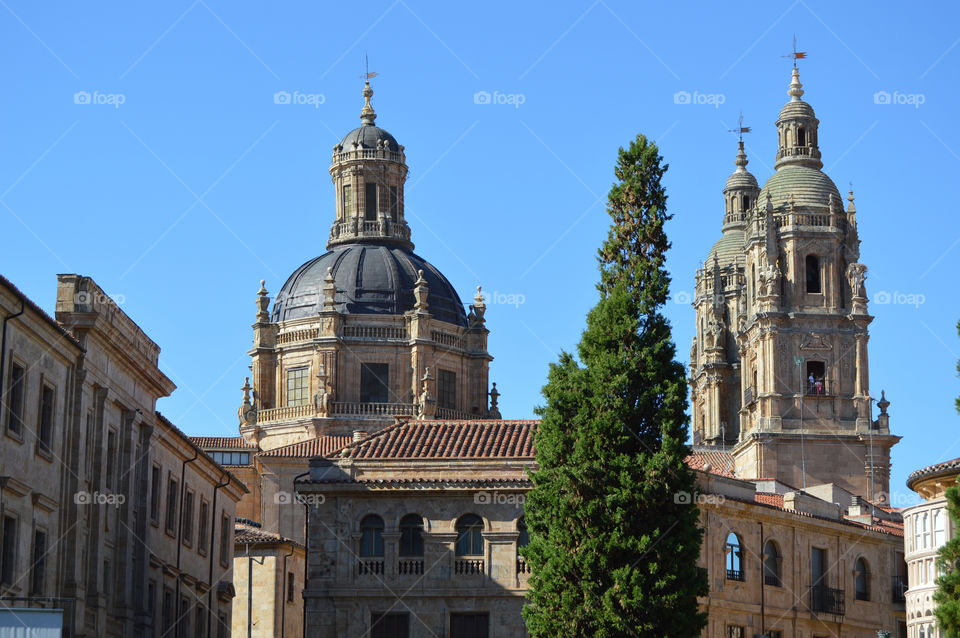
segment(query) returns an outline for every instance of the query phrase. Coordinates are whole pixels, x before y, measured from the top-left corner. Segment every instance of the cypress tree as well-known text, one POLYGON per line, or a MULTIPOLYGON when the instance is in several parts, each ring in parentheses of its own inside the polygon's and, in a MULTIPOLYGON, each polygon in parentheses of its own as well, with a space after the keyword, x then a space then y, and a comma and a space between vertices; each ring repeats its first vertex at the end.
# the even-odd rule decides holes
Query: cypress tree
POLYGON ((599 251, 600 300, 590 312, 578 348, 579 358, 565 352, 550 368, 544 394, 547 404, 537 410, 542 419, 535 437, 537 469, 530 474, 534 485, 525 504, 530 543, 523 551, 532 569, 524 615, 532 638, 648 636, 698 637, 707 617, 698 610, 697 597, 707 595, 706 576, 697 567, 702 535, 694 499, 695 475, 684 462, 689 452, 685 368, 678 362, 669 324, 659 310, 668 300, 670 280, 664 265, 669 243, 663 228, 668 219, 662 179, 666 169, 656 145, 640 135, 626 149, 620 148, 607 206, 612 222, 607 239, 599 251))

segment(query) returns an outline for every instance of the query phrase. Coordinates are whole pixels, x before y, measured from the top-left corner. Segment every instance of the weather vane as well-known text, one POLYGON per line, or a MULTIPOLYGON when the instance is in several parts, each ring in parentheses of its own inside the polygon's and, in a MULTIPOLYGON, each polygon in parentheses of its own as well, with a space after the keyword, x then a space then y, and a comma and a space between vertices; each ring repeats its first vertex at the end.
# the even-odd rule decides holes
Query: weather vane
POLYGON ((796 35, 794 35, 793 42, 793 52, 789 54, 780 57, 788 58, 792 58, 794 61, 794 67, 797 67, 797 60, 801 59, 805 59, 807 56, 807 52, 803 51, 797 51, 797 40, 796 35))
POLYGON ((378 76, 380 74, 376 72, 369 72, 369 63, 368 56, 369 55, 365 54, 365 69, 364 80, 368 80, 378 76))
POLYGON ((738 133, 739 141, 741 142, 743 141, 742 134, 751 132, 751 127, 743 127, 743 115, 741 110, 738 122, 738 128, 734 129, 729 129, 728 132, 734 132, 738 133))

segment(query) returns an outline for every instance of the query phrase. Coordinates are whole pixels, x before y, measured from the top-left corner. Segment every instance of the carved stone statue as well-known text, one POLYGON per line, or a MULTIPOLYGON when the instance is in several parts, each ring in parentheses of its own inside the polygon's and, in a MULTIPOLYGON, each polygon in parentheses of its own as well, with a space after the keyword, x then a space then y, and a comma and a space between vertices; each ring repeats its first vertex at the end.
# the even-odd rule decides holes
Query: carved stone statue
POLYGON ((433 418, 436 413, 436 402, 430 390, 433 378, 430 372, 430 368, 426 366, 425 372, 421 380, 422 388, 418 402, 419 419, 426 419, 433 418))
POLYGON ((846 274, 852 291, 853 297, 865 298, 864 281, 865 283, 867 267, 863 264, 859 263, 852 263, 848 265, 846 274))
POLYGON ((498 407, 498 400, 501 393, 497 390, 496 383, 493 381, 491 391, 489 392, 490 402, 490 406, 488 413, 489 418, 494 419, 498 419, 502 418, 501 414, 498 407))
POLYGON ((778 267, 775 263, 769 263, 766 267, 761 269, 759 275, 761 287, 761 295, 765 296, 769 296, 777 294, 777 287, 781 274, 778 267))

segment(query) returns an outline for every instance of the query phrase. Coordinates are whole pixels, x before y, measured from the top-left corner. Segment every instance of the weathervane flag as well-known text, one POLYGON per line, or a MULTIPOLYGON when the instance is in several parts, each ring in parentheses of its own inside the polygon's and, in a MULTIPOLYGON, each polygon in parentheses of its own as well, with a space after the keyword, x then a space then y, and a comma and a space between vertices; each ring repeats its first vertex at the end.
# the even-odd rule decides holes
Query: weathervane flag
POLYGON ((780 57, 791 58, 794 60, 794 66, 796 66, 796 60, 803 59, 807 58, 807 52, 803 51, 797 51, 796 40, 796 36, 794 36, 793 43, 793 49, 792 53, 780 57))

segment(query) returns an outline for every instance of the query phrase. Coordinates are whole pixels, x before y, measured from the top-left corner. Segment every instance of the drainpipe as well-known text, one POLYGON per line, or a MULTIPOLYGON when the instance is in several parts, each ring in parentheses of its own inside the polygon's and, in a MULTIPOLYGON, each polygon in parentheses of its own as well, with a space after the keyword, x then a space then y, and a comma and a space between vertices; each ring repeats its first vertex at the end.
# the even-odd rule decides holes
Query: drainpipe
POLYGON ((210 541, 208 545, 209 551, 209 563, 208 582, 210 586, 208 593, 208 611, 207 638, 211 638, 213 631, 213 622, 214 618, 213 609, 213 603, 214 587, 213 580, 214 558, 215 554, 214 547, 218 518, 216 508, 218 491, 230 484, 229 472, 222 469, 223 474, 223 478, 214 488, 211 510, 210 541))
POLYGON ((288 595, 287 588, 288 581, 287 576, 287 560, 294 552, 292 544, 289 552, 283 556, 282 580, 283 584, 283 592, 281 602, 281 625, 280 638, 285 638, 285 613, 288 595))
MULTIPOLYGON (((177 556, 176 560, 177 578, 175 601, 175 605, 179 606, 180 602, 181 584, 181 576, 180 571, 183 540, 182 536, 184 509, 185 481, 185 473, 187 465, 197 460, 199 453, 198 448, 194 448, 194 456, 182 462, 179 501, 179 512, 177 528, 175 532, 177 541, 177 556)), ((177 623, 181 623, 181 614, 177 613, 177 623)))
POLYGON ((4 387, 4 378, 5 364, 7 357, 6 347, 7 325, 8 321, 22 315, 25 310, 25 298, 21 297, 21 309, 17 313, 6 316, 3 320, 2 329, 2 337, 0 337, 0 405, 2 405, 2 398, 4 387))
MULTIPOLYGON (((304 590, 307 585, 307 567, 309 556, 309 531, 310 509, 309 503, 304 502, 305 514, 304 538, 305 554, 304 577, 304 590)), ((302 607, 302 631, 306 632, 307 622, 307 617, 306 602, 304 599, 302 607)), ((294 489, 294 493, 296 493, 296 483, 301 477, 310 476, 309 471, 294 477, 293 481, 294 489)))
POLYGON ((765 582, 766 574, 765 555, 764 538, 763 525, 762 521, 758 521, 760 532, 760 543, 761 569, 762 575, 760 585, 761 585, 760 608, 760 621, 761 635, 766 637, 765 626, 765 582))
POLYGON ((265 562, 265 557, 258 560, 249 554, 251 543, 245 543, 245 555, 248 561, 247 600, 247 638, 252 638, 252 589, 253 563, 256 562, 262 566, 265 562))

